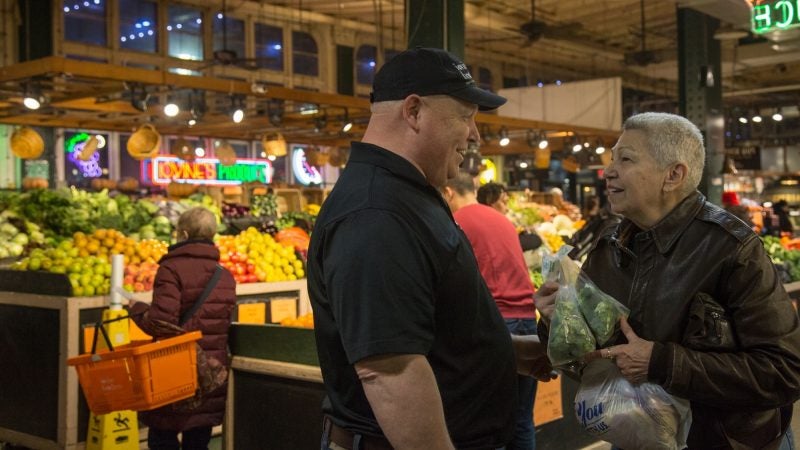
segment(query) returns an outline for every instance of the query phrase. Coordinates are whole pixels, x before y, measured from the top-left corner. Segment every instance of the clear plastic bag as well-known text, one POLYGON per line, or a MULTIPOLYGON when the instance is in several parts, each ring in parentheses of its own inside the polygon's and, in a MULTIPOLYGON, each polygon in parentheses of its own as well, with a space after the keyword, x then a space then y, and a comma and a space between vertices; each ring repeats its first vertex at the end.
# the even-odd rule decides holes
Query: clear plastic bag
POLYGON ((555 309, 551 321, 548 340, 548 356, 553 366, 560 366, 574 362, 580 359, 589 352, 595 350, 596 342, 589 328, 580 311, 577 298, 577 293, 573 285, 561 285, 558 290, 555 301, 555 309))
POLYGON ((578 422, 589 434, 627 450, 678 450, 684 448, 691 423, 691 412, 689 401, 669 395, 661 386, 652 383, 632 384, 623 377, 613 360, 600 359, 590 362, 584 369, 580 386, 575 398, 575 411, 578 422))
POLYGON ((605 347, 612 338, 617 330, 620 319, 629 315, 629 309, 610 296, 599 289, 585 274, 581 272, 576 283, 576 288, 578 292, 578 305, 599 347, 605 347))

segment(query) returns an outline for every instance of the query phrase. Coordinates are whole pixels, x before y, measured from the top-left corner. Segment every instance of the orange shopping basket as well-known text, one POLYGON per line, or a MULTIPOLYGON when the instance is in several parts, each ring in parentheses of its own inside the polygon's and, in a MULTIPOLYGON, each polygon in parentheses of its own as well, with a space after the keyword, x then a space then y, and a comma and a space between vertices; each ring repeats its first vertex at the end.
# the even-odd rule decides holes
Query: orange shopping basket
POLYGON ((122 410, 142 411, 152 409, 193 396, 197 388, 196 341, 202 337, 201 332, 195 331, 154 342, 134 342, 114 349, 103 326, 98 322, 96 329, 91 353, 67 359, 67 364, 75 367, 90 410, 97 415, 122 410), (110 351, 103 353, 96 353, 97 334, 103 334, 110 351))

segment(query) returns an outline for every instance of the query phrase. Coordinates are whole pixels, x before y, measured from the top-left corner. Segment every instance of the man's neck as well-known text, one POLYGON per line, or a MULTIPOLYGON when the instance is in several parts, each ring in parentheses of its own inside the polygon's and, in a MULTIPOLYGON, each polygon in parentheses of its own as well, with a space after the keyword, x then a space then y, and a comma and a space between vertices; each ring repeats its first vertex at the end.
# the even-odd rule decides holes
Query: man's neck
POLYGON ((455 195, 450 204, 453 211, 454 212, 464 207, 478 203, 475 194, 468 194, 466 195, 455 195))

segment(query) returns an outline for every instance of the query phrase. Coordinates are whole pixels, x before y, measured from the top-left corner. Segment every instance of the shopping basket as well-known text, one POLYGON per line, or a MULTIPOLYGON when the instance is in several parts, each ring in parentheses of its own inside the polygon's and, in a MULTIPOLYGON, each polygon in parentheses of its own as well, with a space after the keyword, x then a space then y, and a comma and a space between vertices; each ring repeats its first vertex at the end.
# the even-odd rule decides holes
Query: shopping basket
MULTIPOLYGON (((97 324, 91 353, 67 359, 67 364, 76 367, 80 384, 86 398, 90 410, 97 415, 122 410, 144 411, 152 409, 193 396, 197 388, 197 380, 196 341, 203 337, 200 331, 194 331, 157 341, 140 341, 113 348, 102 324, 110 321, 97 324), (110 351, 103 353, 97 353, 97 334, 102 334, 110 351)), ((127 315, 119 319, 128 319, 127 315)))

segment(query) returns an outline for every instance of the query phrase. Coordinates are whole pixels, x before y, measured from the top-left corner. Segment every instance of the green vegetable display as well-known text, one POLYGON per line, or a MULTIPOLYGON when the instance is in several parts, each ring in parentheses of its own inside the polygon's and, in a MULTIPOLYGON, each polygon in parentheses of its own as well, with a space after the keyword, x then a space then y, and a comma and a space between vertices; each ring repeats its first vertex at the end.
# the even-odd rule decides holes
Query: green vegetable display
POLYGON ((800 281, 800 250, 788 249, 782 245, 780 238, 773 236, 763 236, 762 239, 764 247, 771 259, 778 269, 779 273, 782 277, 781 281, 785 283, 800 281))
POLYGON ((558 292, 555 305, 555 309, 550 326, 548 349, 548 356, 551 362, 555 366, 566 364, 578 360, 595 349, 595 340, 580 311, 577 301, 577 295, 573 286, 562 286, 558 292))

